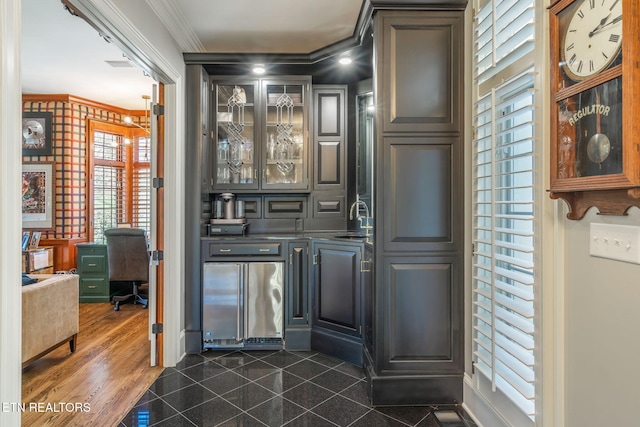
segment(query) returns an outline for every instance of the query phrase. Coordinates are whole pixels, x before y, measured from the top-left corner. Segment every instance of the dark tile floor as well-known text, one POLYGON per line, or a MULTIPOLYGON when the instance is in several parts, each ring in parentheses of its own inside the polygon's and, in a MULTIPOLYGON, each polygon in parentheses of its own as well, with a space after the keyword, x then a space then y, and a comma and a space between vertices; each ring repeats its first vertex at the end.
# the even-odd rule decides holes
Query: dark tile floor
POLYGON ((460 406, 442 406, 372 407, 368 402, 365 377, 361 368, 316 352, 262 351, 210 351, 197 355, 189 355, 174 368, 167 368, 120 423, 120 427, 157 426, 244 426, 343 426, 366 427, 389 426, 447 427, 476 427, 460 406))

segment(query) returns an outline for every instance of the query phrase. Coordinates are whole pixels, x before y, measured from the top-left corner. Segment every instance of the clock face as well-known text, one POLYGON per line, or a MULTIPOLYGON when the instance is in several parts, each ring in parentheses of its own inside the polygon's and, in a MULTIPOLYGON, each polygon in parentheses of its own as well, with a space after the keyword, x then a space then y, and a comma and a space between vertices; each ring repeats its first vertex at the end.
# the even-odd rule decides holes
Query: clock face
POLYGON ((573 81, 579 81, 587 79, 605 70, 613 64, 620 54, 622 42, 622 0, 579 0, 566 10, 567 14, 572 14, 560 32, 562 38, 561 51, 562 67, 566 75, 573 81))

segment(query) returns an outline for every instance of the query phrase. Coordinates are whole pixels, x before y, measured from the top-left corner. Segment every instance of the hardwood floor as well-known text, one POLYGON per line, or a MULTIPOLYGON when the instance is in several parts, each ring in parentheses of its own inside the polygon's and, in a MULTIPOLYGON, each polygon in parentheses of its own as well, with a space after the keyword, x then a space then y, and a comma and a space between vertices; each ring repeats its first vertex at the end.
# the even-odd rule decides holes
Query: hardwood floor
POLYGON ((22 370, 22 402, 27 408, 22 414, 22 426, 85 426, 89 425, 114 426, 125 416, 162 371, 162 367, 149 367, 150 344, 148 338, 148 312, 139 305, 125 304, 116 313, 110 303, 81 303, 79 315, 80 329, 75 353, 69 353, 69 345, 62 346, 22 370), (69 411, 74 405, 79 406, 78 410, 69 411))

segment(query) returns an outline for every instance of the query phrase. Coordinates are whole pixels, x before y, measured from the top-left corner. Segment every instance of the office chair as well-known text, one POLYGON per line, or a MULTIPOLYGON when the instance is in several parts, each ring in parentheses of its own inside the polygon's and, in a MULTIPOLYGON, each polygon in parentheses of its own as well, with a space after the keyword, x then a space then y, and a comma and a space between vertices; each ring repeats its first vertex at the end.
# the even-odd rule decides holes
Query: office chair
POLYGON ((144 284, 148 286, 149 274, 149 256, 145 231, 141 229, 129 228, 116 228, 105 230, 104 235, 106 239, 107 247, 109 278, 110 284, 114 282, 127 282, 132 284, 132 293, 125 295, 114 295, 110 301, 115 305, 114 311, 118 311, 120 303, 133 299, 134 304, 138 303, 142 304, 143 308, 147 308, 148 302, 148 297, 139 294, 139 287, 144 284))

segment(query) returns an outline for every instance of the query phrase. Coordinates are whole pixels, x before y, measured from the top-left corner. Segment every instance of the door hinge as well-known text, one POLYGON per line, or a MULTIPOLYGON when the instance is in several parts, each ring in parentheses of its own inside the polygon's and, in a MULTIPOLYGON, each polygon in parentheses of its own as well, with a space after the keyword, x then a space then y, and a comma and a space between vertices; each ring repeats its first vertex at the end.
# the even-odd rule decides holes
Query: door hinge
POLYGON ((152 326, 151 330, 153 334, 159 334, 163 333, 163 324, 161 323, 154 323, 156 324, 152 324, 152 326))
POLYGON ((472 375, 475 374, 475 363, 476 362, 472 361, 472 367, 471 371, 472 375))
POLYGON ((362 327, 360 324, 359 329, 359 335, 362 336, 362 327))
POLYGON ((154 104, 153 107, 153 114, 157 116, 161 116, 164 115, 164 105, 156 104, 154 104))
POLYGON ((164 186, 164 178, 160 177, 156 177, 152 179, 152 187, 157 189, 158 188, 163 188, 164 186))
POLYGON ((151 256, 152 260, 156 262, 159 261, 163 260, 163 251, 161 250, 155 250, 151 252, 151 256))
POLYGON ((320 255, 318 254, 314 254, 313 259, 313 264, 316 265, 320 264, 320 255))
POLYGON ((361 260, 360 265, 360 272, 370 272, 371 270, 371 261, 365 260, 361 260))

